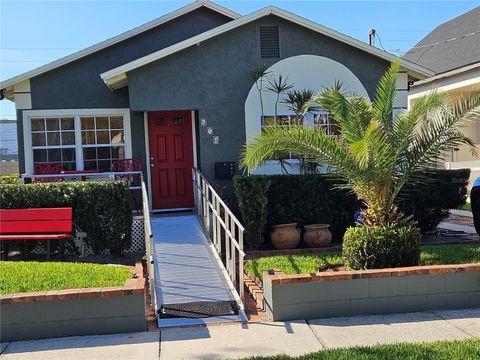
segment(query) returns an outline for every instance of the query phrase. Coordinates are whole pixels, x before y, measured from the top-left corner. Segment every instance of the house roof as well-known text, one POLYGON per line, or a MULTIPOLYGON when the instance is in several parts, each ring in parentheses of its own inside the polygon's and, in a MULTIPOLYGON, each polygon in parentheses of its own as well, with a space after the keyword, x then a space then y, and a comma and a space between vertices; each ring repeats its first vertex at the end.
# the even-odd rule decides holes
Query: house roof
MULTIPOLYGON (((378 57, 388 61, 393 61, 396 56, 341 33, 321 25, 279 8, 273 6, 269 6, 212 29, 183 41, 150 54, 105 72, 100 75, 103 80, 112 90, 120 88, 127 85, 128 81, 127 73, 130 71, 173 54, 177 52, 205 41, 263 17, 270 15, 274 15, 292 22, 319 33, 330 37, 340 41, 378 57)), ((421 78, 435 75, 432 71, 422 66, 403 59, 402 64, 403 68, 410 71, 417 76, 421 78)))
POLYGON ((144 32, 202 7, 205 7, 233 19, 238 19, 241 15, 219 5, 207 0, 198 0, 194 2, 153 20, 116 36, 79 51, 37 68, 6 80, 0 82, 0 89, 7 89, 18 83, 54 69, 113 45, 144 32))
POLYGON ((478 62, 480 58, 480 6, 468 12, 438 26, 405 54, 404 58, 410 61, 433 70, 436 74, 440 74, 478 62))

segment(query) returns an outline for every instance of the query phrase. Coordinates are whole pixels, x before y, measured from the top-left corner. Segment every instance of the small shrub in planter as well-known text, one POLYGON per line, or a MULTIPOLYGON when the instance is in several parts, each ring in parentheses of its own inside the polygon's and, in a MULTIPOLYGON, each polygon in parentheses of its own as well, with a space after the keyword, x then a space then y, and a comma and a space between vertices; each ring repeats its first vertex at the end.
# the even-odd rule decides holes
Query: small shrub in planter
POLYGON ((346 266, 353 269, 363 269, 386 268, 412 266, 418 265, 420 257, 420 248, 421 234, 418 228, 410 226, 401 227, 381 226, 357 226, 348 228, 344 236, 342 254, 344 258, 346 266))

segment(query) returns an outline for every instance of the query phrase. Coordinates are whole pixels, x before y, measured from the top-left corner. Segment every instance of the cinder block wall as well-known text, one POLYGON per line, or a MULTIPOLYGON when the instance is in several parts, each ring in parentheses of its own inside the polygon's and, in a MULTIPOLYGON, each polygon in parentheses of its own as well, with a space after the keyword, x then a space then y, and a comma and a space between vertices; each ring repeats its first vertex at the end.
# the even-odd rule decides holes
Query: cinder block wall
POLYGON ((146 331, 145 298, 142 294, 138 295, 113 296, 63 301, 32 302, 1 304, 0 311, 1 324, 0 333, 0 341, 13 341, 72 336, 106 334, 146 331))
POLYGON ((264 274, 264 297, 267 316, 274 321, 321 318, 374 314, 383 314, 424 311, 428 310, 472 308, 480 306, 480 266, 476 264, 477 271, 433 274, 397 276, 361 278, 322 281, 314 278, 310 281, 299 279, 300 275, 292 276, 290 281, 286 275, 279 281, 271 281, 268 275, 264 274))

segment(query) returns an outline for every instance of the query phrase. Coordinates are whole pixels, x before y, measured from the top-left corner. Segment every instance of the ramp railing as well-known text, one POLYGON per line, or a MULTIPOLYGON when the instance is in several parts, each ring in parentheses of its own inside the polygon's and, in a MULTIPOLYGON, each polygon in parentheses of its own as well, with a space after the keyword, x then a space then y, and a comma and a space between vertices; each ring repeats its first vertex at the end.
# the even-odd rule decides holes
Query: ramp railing
POLYGON ((145 245, 146 253, 146 263, 148 275, 149 287, 151 303, 154 308, 155 314, 157 314, 157 302, 155 290, 155 282, 154 259, 153 252, 154 248, 153 243, 153 234, 151 226, 149 203, 148 196, 144 180, 143 181, 143 177, 141 182, 142 198, 143 213, 144 227, 145 245))
POLYGON ((193 169, 194 191, 195 203, 198 212, 218 254, 224 263, 226 270, 233 284, 239 293, 242 303, 244 299, 244 261, 245 253, 243 249, 245 228, 240 222, 199 170, 195 168, 193 169))

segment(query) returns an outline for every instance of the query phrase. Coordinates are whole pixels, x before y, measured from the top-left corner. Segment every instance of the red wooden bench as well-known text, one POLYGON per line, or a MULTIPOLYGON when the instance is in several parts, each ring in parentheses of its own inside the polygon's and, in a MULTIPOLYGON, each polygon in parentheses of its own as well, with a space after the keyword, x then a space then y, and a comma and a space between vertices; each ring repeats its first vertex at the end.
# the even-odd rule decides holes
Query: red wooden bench
MULTIPOLYGON (((64 258, 64 240, 72 237, 73 228, 72 223, 72 208, 32 208, 30 209, 0 209, 0 241, 3 245, 5 241, 28 240, 47 240, 47 259, 50 259, 50 240, 61 240, 62 252, 62 258, 64 258)), ((9 254, 7 248, 2 255, 9 254)))

